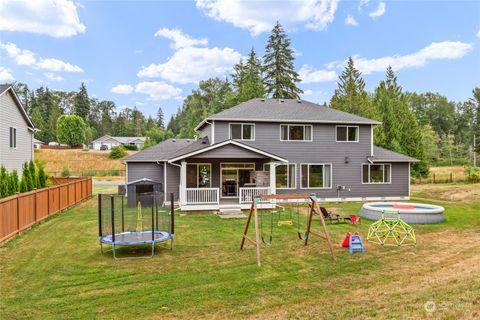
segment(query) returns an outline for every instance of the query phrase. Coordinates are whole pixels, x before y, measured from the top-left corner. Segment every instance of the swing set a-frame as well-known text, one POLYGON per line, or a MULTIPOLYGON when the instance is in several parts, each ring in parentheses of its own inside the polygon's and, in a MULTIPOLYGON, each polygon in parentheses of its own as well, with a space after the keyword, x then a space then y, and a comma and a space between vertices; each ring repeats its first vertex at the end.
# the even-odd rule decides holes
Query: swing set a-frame
POLYGON ((313 194, 274 194, 270 195, 261 195, 253 197, 252 203, 246 223, 240 247, 241 251, 243 248, 246 240, 254 245, 256 249, 256 254, 257 266, 261 266, 260 248, 261 234, 260 236, 259 223, 258 206, 261 201, 270 200, 282 200, 284 201, 289 200, 308 199, 309 203, 309 208, 307 220, 307 227, 303 237, 298 236, 303 240, 306 247, 311 236, 316 236, 322 239, 326 240, 333 260, 336 260, 336 258, 332 242, 322 215, 320 209, 316 196, 313 194), (318 215, 323 229, 323 234, 313 231, 312 230, 312 222, 314 213, 318 215), (252 239, 247 235, 252 218, 253 216, 254 223, 255 239, 252 239))

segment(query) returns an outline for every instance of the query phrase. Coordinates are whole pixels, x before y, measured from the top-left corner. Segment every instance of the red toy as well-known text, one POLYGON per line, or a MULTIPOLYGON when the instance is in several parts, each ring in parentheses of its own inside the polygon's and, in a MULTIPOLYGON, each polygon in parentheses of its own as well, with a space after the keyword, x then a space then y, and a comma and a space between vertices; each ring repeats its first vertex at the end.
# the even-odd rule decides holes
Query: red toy
POLYGON ((353 224, 357 225, 361 223, 361 217, 357 217, 355 214, 351 214, 349 215, 350 219, 350 223, 353 224))
MULTIPOLYGON (((350 238, 352 234, 350 233, 352 232, 347 232, 347 233, 344 239, 341 244, 341 247, 345 247, 348 248, 349 246, 350 238)), ((355 232, 354 235, 360 235, 359 232, 355 232)))

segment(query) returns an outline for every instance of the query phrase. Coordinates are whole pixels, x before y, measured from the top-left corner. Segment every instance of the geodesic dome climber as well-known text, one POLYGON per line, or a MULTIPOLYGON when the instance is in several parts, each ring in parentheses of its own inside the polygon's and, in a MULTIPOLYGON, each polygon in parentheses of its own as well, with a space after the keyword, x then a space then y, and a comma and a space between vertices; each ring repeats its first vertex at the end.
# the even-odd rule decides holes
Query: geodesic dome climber
POLYGON ((394 245, 400 246, 404 244, 416 244, 416 240, 414 230, 412 227, 401 219, 399 211, 387 210, 383 210, 381 219, 370 225, 367 237, 367 241, 379 244, 383 246, 394 245), (397 214, 397 218, 385 218, 385 214, 397 214))

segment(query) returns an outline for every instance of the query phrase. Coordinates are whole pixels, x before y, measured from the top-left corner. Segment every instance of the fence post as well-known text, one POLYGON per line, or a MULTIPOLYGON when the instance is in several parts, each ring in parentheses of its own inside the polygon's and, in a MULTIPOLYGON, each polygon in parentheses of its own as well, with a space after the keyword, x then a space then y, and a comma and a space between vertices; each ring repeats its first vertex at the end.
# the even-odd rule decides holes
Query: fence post
POLYGON ((20 204, 19 197, 20 193, 18 192, 16 192, 16 196, 17 204, 16 208, 17 224, 17 234, 19 234, 20 226, 19 208, 19 202, 20 204))
POLYGON ((38 193, 37 188, 34 188, 34 220, 36 224, 37 221, 37 191, 38 193))
POLYGON ((452 184, 453 180, 453 175, 451 171, 450 173, 450 181, 452 184))
POLYGON ((434 172, 433 177, 433 182, 435 185, 436 181, 436 175, 434 172))

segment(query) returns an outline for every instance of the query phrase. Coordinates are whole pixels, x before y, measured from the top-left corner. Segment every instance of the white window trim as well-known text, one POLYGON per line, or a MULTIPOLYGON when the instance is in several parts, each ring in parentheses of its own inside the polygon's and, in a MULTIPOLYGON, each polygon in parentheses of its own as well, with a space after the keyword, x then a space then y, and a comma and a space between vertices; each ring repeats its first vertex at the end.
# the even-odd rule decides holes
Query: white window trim
MULTIPOLYGON (((333 167, 332 163, 301 163, 300 166, 300 189, 309 190, 315 190, 332 189, 333 187, 333 167), (309 165, 307 166, 314 165, 320 165, 324 166, 326 165, 330 165, 330 187, 306 187, 302 187, 302 166, 304 165, 309 165)), ((309 186, 309 173, 307 176, 307 185, 309 186)), ((325 181, 325 175, 323 175, 324 183, 325 181)))
POLYGON ((255 141, 255 124, 253 123, 241 123, 231 122, 228 127, 229 133, 229 140, 246 141, 255 141), (240 139, 232 139, 231 134, 231 126, 232 124, 239 125, 241 125, 241 132, 242 138, 240 139), (252 135, 252 139, 244 139, 243 136, 243 126, 245 125, 249 125, 253 127, 252 135))
MULTIPOLYGON (((196 174, 197 178, 198 179, 199 173, 199 167, 202 165, 209 166, 210 168, 210 175, 209 186, 205 187, 206 188, 211 188, 212 186, 212 174, 213 176, 212 168, 212 164, 210 163, 188 163, 188 162, 186 163, 187 167, 190 165, 195 165, 197 166, 197 170, 196 174)), ((195 186, 194 188, 199 189, 203 189, 198 186, 198 180, 196 182, 197 184, 196 188, 195 186)), ((187 189, 189 188, 185 186, 187 189)), ((188 170, 187 171, 188 173, 188 170)))
MULTIPOLYGON (((297 189, 297 164, 295 163, 287 163, 285 164, 280 164, 276 165, 276 167, 280 166, 285 165, 287 166, 287 182, 291 182, 289 181, 290 177, 290 171, 288 167, 288 166, 292 165, 294 166, 294 168, 295 182, 294 187, 276 187, 277 190, 292 190, 297 189)), ((269 163, 264 163, 263 166, 263 171, 267 171, 265 166, 269 166, 269 163)))
POLYGON ((359 142, 359 138, 360 132, 359 126, 349 125, 336 125, 335 128, 335 138, 336 142, 341 143, 357 143, 359 142), (347 141, 349 140, 343 141, 339 141, 337 135, 337 131, 338 127, 342 127, 347 128, 346 137, 348 140, 348 128, 353 127, 357 128, 356 140, 354 141, 347 141))
MULTIPOLYGON (((391 184, 392 182, 392 164, 390 163, 376 163, 372 164, 366 163, 362 163, 361 166, 361 184, 372 185, 382 185, 391 184), (368 180, 370 181, 370 166, 373 165, 381 165, 386 166, 384 165, 389 165, 389 182, 368 182, 364 182, 363 177, 363 167, 364 165, 368 165, 368 180)), ((385 180, 385 170, 383 170, 383 180, 385 180)))
POLYGON ((309 124, 286 124, 282 123, 279 127, 279 135, 280 141, 291 142, 312 142, 313 140, 313 125, 309 124), (286 140, 282 139, 282 126, 285 126, 285 124, 288 128, 288 137, 289 135, 289 127, 292 126, 302 126, 304 127, 303 131, 304 135, 305 138, 305 127, 309 126, 311 129, 311 136, 309 140, 292 140, 288 139, 286 140))
POLYGON ((17 140, 18 132, 17 127, 11 126, 9 128, 9 145, 10 149, 17 149, 17 140), (12 142, 12 134, 14 130, 14 134, 13 136, 14 138, 12 142), (13 145, 12 147, 12 143, 13 141, 13 145))

